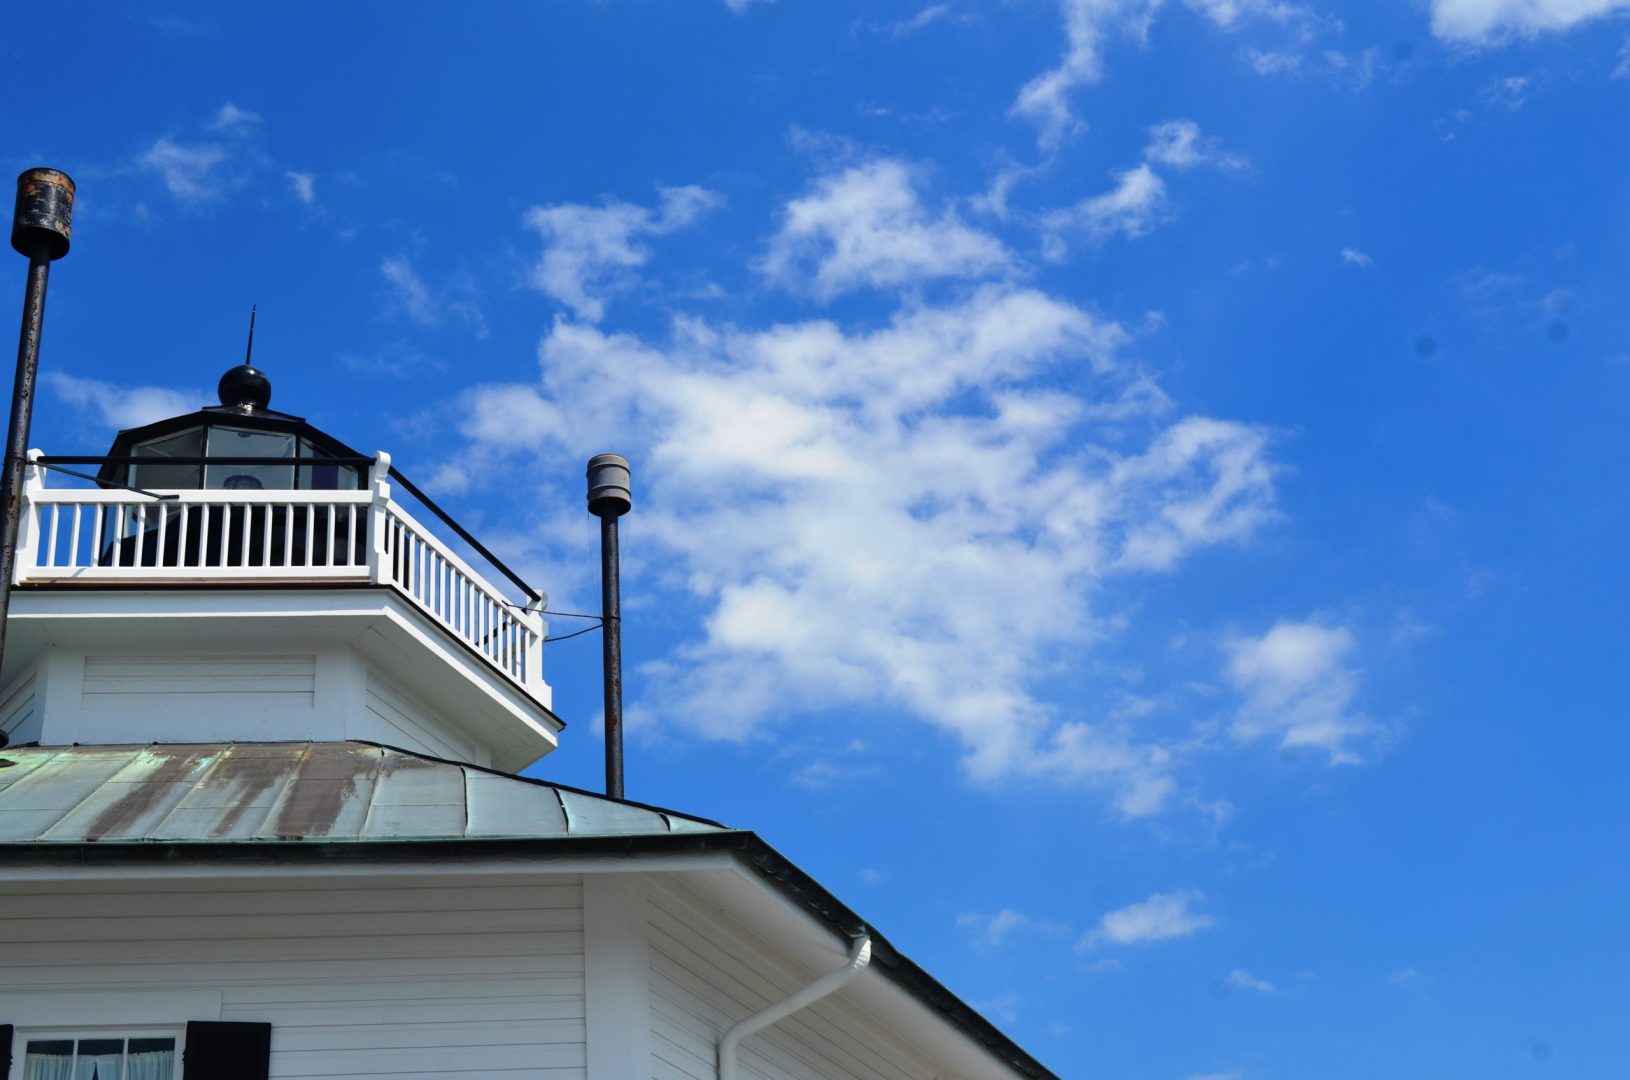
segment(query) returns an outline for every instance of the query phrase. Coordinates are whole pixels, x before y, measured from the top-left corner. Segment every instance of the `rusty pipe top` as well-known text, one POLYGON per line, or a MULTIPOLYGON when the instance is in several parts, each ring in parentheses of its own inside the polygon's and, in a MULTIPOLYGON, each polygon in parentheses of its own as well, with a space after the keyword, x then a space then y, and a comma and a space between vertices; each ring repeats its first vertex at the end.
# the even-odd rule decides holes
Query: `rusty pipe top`
POLYGON ((11 241, 13 248, 30 259, 41 258, 52 262, 66 255, 70 247, 72 210, 75 194, 75 184, 67 174, 51 168, 33 168, 22 173, 17 180, 17 196, 12 226, 11 241))

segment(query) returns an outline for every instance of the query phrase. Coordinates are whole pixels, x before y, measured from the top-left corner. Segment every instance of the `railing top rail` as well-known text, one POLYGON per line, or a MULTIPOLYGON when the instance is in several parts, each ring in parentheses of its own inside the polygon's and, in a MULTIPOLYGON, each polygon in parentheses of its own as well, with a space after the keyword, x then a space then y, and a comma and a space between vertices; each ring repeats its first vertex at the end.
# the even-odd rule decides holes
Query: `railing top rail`
POLYGON ((541 601, 543 597, 460 525, 451 516, 393 466, 389 470, 389 477, 400 484, 519 589, 533 602, 541 601))
POLYGON ((367 457, 301 456, 291 457, 273 457, 264 455, 198 456, 123 455, 118 456, 70 455, 41 455, 34 459, 44 464, 79 465, 128 464, 153 465, 336 465, 365 467, 374 464, 375 459, 367 457))
POLYGON ((162 501, 137 491, 123 489, 44 488, 32 493, 32 501, 49 504, 128 504, 146 506, 258 504, 291 505, 367 505, 372 499, 371 493, 362 490, 256 489, 154 489, 166 496, 162 501))

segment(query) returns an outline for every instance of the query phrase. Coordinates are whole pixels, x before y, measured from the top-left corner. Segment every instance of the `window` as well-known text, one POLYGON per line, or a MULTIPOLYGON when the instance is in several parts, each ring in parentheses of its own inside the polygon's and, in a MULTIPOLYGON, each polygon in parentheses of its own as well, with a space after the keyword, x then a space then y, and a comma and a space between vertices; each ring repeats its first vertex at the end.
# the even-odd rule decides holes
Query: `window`
POLYGON ((25 1034, 22 1038, 22 1080, 175 1080, 178 1074, 177 1036, 172 1033, 117 1034, 105 1033, 66 1034, 52 1033, 25 1034))
MULTIPOLYGON (((136 1026, 107 1026, 98 1028, 24 1027, 0 1022, 0 1077, 28 1080, 269 1080, 271 1024, 258 1021, 189 1020, 183 1025, 161 1021, 149 1027, 144 1017, 136 1026)), ((162 1000, 136 1012, 166 1013, 162 1000)))

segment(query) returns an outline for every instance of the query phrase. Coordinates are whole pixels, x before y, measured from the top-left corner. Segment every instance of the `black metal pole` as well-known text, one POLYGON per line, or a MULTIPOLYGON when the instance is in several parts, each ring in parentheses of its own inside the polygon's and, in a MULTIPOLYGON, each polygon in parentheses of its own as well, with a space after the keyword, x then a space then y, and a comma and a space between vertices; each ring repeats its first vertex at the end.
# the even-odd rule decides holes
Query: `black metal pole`
POLYGON ((15 250, 29 258, 29 265, 3 468, 4 499, 0 506, 0 666, 4 660, 5 638, 15 566, 23 486, 50 263, 66 254, 70 245, 72 208, 75 190, 72 179, 57 170, 40 168, 26 171, 19 178, 11 241, 15 250))
POLYGON ((622 737, 622 670, 620 628, 620 562, 618 518, 631 508, 630 472, 627 460, 616 454, 600 454, 588 462, 588 505, 590 512, 601 518, 601 581, 606 785, 607 794, 618 799, 625 798, 625 779, 622 737))
POLYGON ((622 725, 622 666, 620 632, 620 571, 618 518, 609 514, 601 517, 601 568, 602 618, 606 791, 614 798, 624 798, 624 771, 622 725))

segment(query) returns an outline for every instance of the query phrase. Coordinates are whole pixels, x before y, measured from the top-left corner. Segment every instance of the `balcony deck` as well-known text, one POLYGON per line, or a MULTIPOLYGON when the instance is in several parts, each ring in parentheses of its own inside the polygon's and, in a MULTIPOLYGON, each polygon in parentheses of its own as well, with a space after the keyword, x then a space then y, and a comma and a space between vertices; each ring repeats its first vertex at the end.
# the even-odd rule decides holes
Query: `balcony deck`
POLYGON ((167 490, 145 493, 123 488, 48 488, 40 451, 31 451, 25 484, 15 579, 17 585, 77 585, 224 586, 267 583, 388 586, 410 600, 430 621, 475 652, 512 683, 534 695, 542 687, 543 599, 520 604, 510 599, 392 497, 389 456, 381 452, 373 462, 366 490, 167 490))

